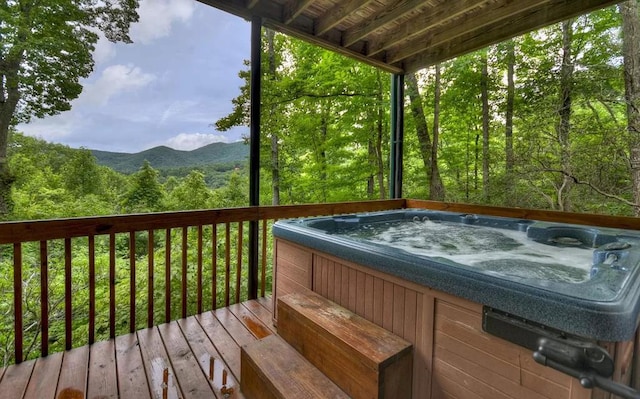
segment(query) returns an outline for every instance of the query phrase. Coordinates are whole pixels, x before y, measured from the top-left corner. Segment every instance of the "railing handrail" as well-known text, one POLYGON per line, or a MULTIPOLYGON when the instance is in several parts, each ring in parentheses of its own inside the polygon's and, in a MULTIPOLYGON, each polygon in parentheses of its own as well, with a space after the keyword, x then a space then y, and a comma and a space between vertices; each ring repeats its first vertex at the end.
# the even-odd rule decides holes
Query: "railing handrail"
POLYGON ((353 202, 275 206, 261 206, 168 212, 89 217, 26 221, 13 221, 0 223, 0 244, 6 244, 111 234, 138 231, 155 230, 232 222, 239 222, 333 214, 403 208, 405 204, 405 200, 374 200, 353 202))

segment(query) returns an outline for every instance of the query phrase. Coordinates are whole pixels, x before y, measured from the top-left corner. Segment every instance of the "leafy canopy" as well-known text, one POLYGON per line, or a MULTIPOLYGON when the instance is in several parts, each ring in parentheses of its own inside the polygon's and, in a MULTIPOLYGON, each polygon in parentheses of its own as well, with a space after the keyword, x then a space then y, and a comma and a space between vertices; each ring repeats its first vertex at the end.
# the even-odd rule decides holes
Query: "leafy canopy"
POLYGON ((92 56, 100 30, 109 41, 131 42, 128 32, 130 23, 138 21, 138 0, 2 0, 0 4, 0 99, 9 99, 17 83, 17 102, 12 114, 11 124, 29 121, 32 116, 42 117, 70 109, 70 101, 78 97, 82 89, 79 80, 88 76, 93 69, 94 63, 92 56))

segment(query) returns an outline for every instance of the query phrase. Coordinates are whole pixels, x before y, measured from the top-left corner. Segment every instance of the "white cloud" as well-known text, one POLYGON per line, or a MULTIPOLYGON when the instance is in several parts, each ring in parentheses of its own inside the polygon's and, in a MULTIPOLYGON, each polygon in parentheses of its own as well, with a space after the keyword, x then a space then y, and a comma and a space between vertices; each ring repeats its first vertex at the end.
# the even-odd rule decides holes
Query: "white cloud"
POLYGON ((184 117, 185 113, 189 112, 198 105, 198 101, 188 100, 181 101, 175 101, 170 104, 164 111, 158 123, 163 124, 177 116, 181 116, 184 117))
POLYGON ((67 112, 41 119, 34 118, 28 124, 21 124, 17 126, 17 129, 27 135, 37 137, 50 142, 60 142, 70 135, 72 131, 81 125, 81 118, 75 118, 72 111, 67 112))
POLYGON ((100 77, 94 83, 86 84, 81 99, 90 103, 103 106, 107 104, 112 97, 124 92, 130 92, 146 86, 156 79, 155 75, 142 72, 141 68, 130 65, 113 65, 105 68, 100 77))
POLYGON ((228 138, 223 135, 208 134, 202 133, 181 133, 169 139, 165 143, 166 146, 179 150, 188 151, 216 142, 229 142, 228 138))
POLYGON ((168 36, 171 30, 172 24, 176 21, 186 22, 190 19, 194 12, 195 4, 194 0, 141 0, 138 11, 140 18, 139 22, 131 26, 131 36, 134 42, 147 44, 158 38, 168 36))
POLYGON ((106 39, 101 33, 98 41, 95 46, 95 49, 93 54, 93 58, 97 66, 106 62, 115 57, 116 53, 116 48, 115 44, 106 39))

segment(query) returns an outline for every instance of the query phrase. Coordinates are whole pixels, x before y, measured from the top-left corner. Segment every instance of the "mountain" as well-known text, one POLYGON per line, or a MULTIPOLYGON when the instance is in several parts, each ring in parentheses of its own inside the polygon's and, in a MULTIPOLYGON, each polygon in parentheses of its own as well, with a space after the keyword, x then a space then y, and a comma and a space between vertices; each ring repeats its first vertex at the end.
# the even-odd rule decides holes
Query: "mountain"
POLYGON ((182 151, 163 146, 156 147, 137 153, 124 153, 95 150, 90 150, 97 160, 98 164, 106 166, 123 173, 134 173, 140 168, 146 159, 154 169, 163 170, 181 168, 190 168, 218 164, 245 164, 248 160, 249 146, 240 141, 233 143, 213 143, 191 151, 182 151))

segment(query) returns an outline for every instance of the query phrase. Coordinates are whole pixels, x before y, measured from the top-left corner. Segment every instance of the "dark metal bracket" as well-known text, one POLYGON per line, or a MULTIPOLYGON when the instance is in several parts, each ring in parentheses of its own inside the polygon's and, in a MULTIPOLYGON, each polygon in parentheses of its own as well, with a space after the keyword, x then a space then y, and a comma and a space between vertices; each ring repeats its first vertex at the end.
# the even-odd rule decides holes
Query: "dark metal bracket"
POLYGON ((483 309, 483 331, 529 349, 533 351, 533 357, 536 362, 545 366, 550 367, 578 379, 583 387, 591 389, 597 387, 626 399, 640 399, 640 392, 625 385, 615 382, 610 379, 614 371, 614 362, 608 352, 595 343, 537 323, 535 323, 486 306, 483 309))

